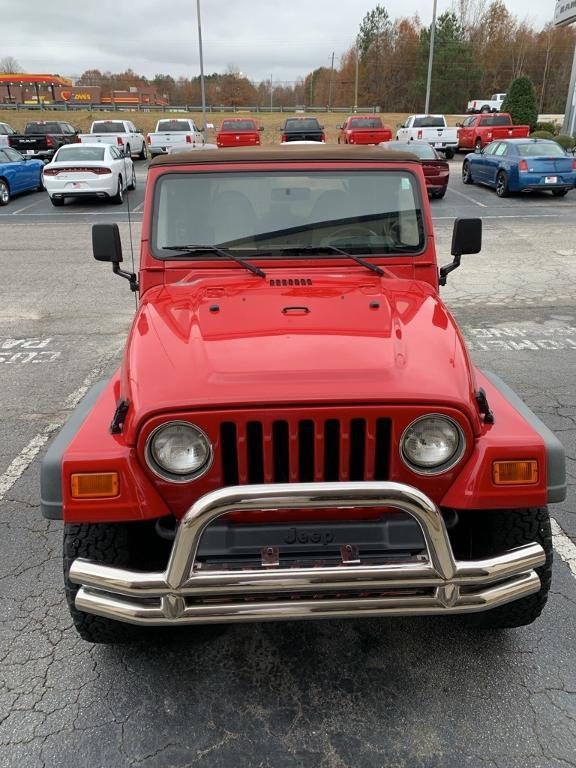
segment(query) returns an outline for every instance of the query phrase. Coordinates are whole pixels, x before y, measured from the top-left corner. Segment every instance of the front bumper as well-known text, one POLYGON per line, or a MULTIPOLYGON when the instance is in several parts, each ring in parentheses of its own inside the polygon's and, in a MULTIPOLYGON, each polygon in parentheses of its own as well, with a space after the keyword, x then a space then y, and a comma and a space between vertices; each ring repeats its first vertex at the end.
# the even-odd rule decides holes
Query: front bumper
POLYGON ((540 591, 540 580, 534 569, 546 563, 543 548, 535 542, 484 560, 455 561, 441 512, 429 498, 413 487, 392 482, 356 482, 285 484, 229 487, 205 495, 192 505, 180 524, 165 572, 138 572, 77 558, 71 565, 70 580, 80 586, 74 602, 78 610, 131 624, 150 625, 201 624, 365 616, 453 614, 484 611, 540 591), (365 508, 382 506, 408 513, 420 524, 427 549, 427 557, 377 565, 364 564, 353 543, 342 548, 342 562, 339 566, 281 567, 276 552, 262 552, 262 567, 245 570, 208 570, 196 561, 200 540, 208 524, 231 511, 251 512, 297 508, 365 508))

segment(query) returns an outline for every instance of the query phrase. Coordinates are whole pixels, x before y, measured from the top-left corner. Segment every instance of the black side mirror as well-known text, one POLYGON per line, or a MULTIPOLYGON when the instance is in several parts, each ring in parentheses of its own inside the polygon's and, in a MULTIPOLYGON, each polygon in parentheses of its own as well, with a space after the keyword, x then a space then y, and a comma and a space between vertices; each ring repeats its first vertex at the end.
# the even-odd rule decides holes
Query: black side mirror
POLYGON ((451 253, 454 257, 453 263, 441 267, 439 271, 439 285, 446 285, 448 274, 460 266, 461 255, 480 253, 482 245, 482 220, 477 218, 463 219, 465 218, 457 218, 454 223, 451 253))
POLYGON ((484 153, 484 150, 478 144, 475 146, 474 153, 476 154, 480 154, 480 155, 484 153))
POLYGON ((260 132, 263 132, 265 130, 264 126, 260 126, 259 129, 260 132))
POLYGON ((119 264, 123 261, 121 240, 118 226, 116 223, 94 224, 92 230, 93 255, 96 260, 111 262, 113 266, 113 273, 129 280, 131 290, 135 292, 139 290, 136 274, 127 272, 119 268, 119 264))
POLYGON ((342 130, 342 127, 344 126, 340 125, 336 125, 336 130, 342 130))

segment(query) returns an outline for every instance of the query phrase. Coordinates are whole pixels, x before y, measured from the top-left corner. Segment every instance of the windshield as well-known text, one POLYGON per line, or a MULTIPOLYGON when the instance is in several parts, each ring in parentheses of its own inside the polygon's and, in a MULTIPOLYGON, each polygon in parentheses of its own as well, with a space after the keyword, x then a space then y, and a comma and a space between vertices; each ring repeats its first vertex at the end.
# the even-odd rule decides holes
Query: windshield
POLYGON ((59 149, 53 161, 62 161, 66 162, 79 161, 104 161, 105 148, 95 147, 70 146, 59 149))
POLYGON ((251 120, 239 120, 235 121, 223 121, 221 129, 223 131, 252 131, 256 130, 256 124, 251 120))
POLYGON ((163 120, 158 122, 157 132, 170 132, 189 131, 191 130, 190 126, 188 122, 184 120, 163 120))
POLYGON ((518 144, 517 147, 518 154, 523 157, 540 157, 545 156, 550 157, 567 157, 566 153, 562 147, 555 142, 551 141, 538 141, 527 144, 518 144))
POLYGON ((356 128, 382 128, 382 123, 379 118, 353 118, 350 122, 351 127, 356 128))
POLYGON ((43 123, 28 123, 25 128, 25 134, 57 134, 62 133, 61 127, 59 123, 55 122, 47 122, 43 123))
POLYGON ((424 227, 417 179, 408 171, 340 171, 184 174, 168 172, 158 180, 155 188, 152 242, 154 254, 159 258, 172 259, 175 254, 164 249, 185 244, 209 245, 232 249, 236 252, 280 256, 283 248, 308 247, 335 247, 358 254, 419 253, 424 245, 424 227))
POLYGON ((94 133, 125 133, 126 131, 123 122, 106 121, 104 122, 96 122, 93 124, 91 132, 94 133))
POLYGON ((493 115, 495 116, 483 117, 480 121, 480 125, 485 127, 487 126, 491 127, 498 126, 508 126, 512 124, 511 118, 507 115, 493 115))
POLYGON ((441 116, 425 116, 423 117, 416 117, 414 121, 413 127, 424 127, 441 128, 445 127, 445 119, 441 116))
POLYGON ((317 120, 311 118, 309 119, 287 119, 285 125, 285 131, 312 130, 320 130, 320 126, 317 120))

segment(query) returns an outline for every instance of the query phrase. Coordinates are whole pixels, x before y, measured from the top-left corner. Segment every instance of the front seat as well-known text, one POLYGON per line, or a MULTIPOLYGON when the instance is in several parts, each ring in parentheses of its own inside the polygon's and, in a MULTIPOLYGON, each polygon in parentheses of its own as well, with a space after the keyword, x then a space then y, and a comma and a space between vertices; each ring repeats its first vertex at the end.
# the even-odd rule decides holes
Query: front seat
MULTIPOLYGON (((213 216, 215 224, 215 245, 222 245, 238 239, 253 238, 256 226, 256 214, 250 201, 243 193, 236 191, 226 191, 216 196, 213 201, 213 216)), ((255 243, 247 241, 248 246, 255 243)))

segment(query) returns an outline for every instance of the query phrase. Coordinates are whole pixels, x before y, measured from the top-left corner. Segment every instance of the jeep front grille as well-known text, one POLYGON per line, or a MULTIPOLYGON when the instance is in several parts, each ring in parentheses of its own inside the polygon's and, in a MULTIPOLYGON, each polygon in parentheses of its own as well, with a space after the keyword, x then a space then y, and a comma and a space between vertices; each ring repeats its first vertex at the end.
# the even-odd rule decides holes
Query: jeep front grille
POLYGON ((367 419, 363 418, 338 419, 289 418, 266 421, 260 420, 247 420, 244 424, 225 420, 220 426, 223 485, 303 482, 387 480, 389 476, 391 422, 386 418, 367 419))

